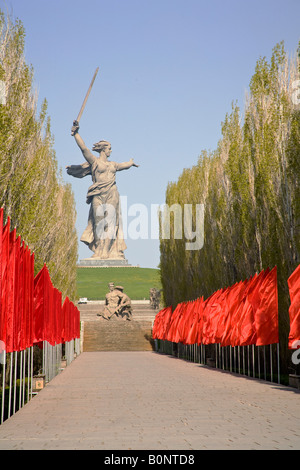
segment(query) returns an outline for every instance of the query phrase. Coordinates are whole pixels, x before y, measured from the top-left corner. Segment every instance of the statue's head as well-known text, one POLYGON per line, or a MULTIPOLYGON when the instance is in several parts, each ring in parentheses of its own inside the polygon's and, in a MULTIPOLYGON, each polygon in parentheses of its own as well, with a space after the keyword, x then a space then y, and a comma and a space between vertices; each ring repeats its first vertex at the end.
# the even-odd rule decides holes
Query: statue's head
POLYGON ((111 145, 108 141, 102 140, 98 142, 94 144, 92 150, 98 152, 98 153, 105 152, 108 158, 111 152, 111 145))

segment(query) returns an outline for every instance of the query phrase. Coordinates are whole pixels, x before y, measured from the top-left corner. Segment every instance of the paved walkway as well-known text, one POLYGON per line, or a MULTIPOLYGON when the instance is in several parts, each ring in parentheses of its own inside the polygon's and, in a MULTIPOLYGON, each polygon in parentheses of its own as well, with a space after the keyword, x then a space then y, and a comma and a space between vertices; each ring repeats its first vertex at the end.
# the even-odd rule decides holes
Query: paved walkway
POLYGON ((22 409, 0 426, 0 449, 50 449, 161 450, 238 449, 300 449, 300 395, 297 390, 234 375, 152 352, 87 352, 82 354, 22 409))

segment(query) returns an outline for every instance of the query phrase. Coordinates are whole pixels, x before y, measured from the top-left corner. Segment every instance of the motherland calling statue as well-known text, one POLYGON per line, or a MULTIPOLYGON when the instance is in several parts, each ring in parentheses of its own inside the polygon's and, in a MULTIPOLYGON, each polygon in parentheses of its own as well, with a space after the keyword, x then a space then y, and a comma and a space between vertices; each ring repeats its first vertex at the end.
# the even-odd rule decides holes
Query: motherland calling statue
POLYGON ((92 149, 95 152, 99 153, 99 157, 95 156, 87 147, 78 132, 79 128, 79 121, 89 93, 98 69, 97 69, 77 119, 73 123, 71 132, 84 157, 86 162, 80 165, 75 165, 67 166, 67 173, 75 177, 80 178, 91 175, 93 184, 89 187, 86 200, 90 207, 88 219, 88 224, 81 237, 81 241, 85 243, 94 253, 91 258, 105 260, 110 260, 114 259, 121 260, 125 258, 124 253, 126 246, 123 233, 119 192, 116 185, 116 172, 128 169, 133 166, 138 167, 131 158, 128 162, 118 163, 108 160, 111 153, 111 144, 104 140, 95 143, 92 149))

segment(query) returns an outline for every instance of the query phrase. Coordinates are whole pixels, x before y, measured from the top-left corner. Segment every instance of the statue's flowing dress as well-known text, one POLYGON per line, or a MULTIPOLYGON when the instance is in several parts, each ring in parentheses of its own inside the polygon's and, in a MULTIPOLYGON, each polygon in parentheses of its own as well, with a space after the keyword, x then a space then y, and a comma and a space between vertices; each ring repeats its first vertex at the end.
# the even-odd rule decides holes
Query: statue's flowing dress
POLYGON ((93 183, 88 190, 86 201, 90 206, 88 224, 81 237, 81 241, 85 243, 94 253, 93 258, 110 259, 124 259, 125 257, 123 252, 126 248, 122 226, 120 199, 116 184, 116 171, 118 171, 118 163, 109 161, 105 162, 94 156, 93 163, 86 162, 81 165, 72 165, 67 169, 67 173, 75 177, 81 178, 91 174, 93 183), (103 250, 105 242, 105 238, 109 238, 108 251, 104 253, 103 250), (109 237, 104 231, 104 224, 109 227, 109 237))

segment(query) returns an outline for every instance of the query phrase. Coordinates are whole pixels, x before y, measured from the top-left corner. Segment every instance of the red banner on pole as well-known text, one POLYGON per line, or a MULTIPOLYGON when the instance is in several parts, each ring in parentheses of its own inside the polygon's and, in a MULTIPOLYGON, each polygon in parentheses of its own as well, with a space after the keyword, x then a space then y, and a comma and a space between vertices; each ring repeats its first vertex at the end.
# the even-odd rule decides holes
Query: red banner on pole
POLYGON ((271 271, 267 269, 261 273, 227 288, 216 291, 205 301, 201 298, 188 302, 179 303, 172 314, 167 308, 160 311, 155 318, 153 333, 155 339, 165 339, 169 341, 186 344, 220 344, 226 346, 265 345, 279 342, 278 333, 278 302, 277 279, 277 270, 275 266, 271 271), (168 311, 167 327, 165 320, 168 311))
POLYGON ((8 282, 9 264, 10 233, 10 218, 8 217, 6 225, 1 229, 2 235, 2 245, 1 268, 1 324, 0 339, 4 344, 6 350, 7 321, 8 299, 8 292, 9 286, 8 282))
POLYGON ((291 275, 288 280, 288 284, 291 304, 289 308, 290 328, 288 340, 288 345, 289 349, 298 349, 300 346, 300 264, 291 275))

